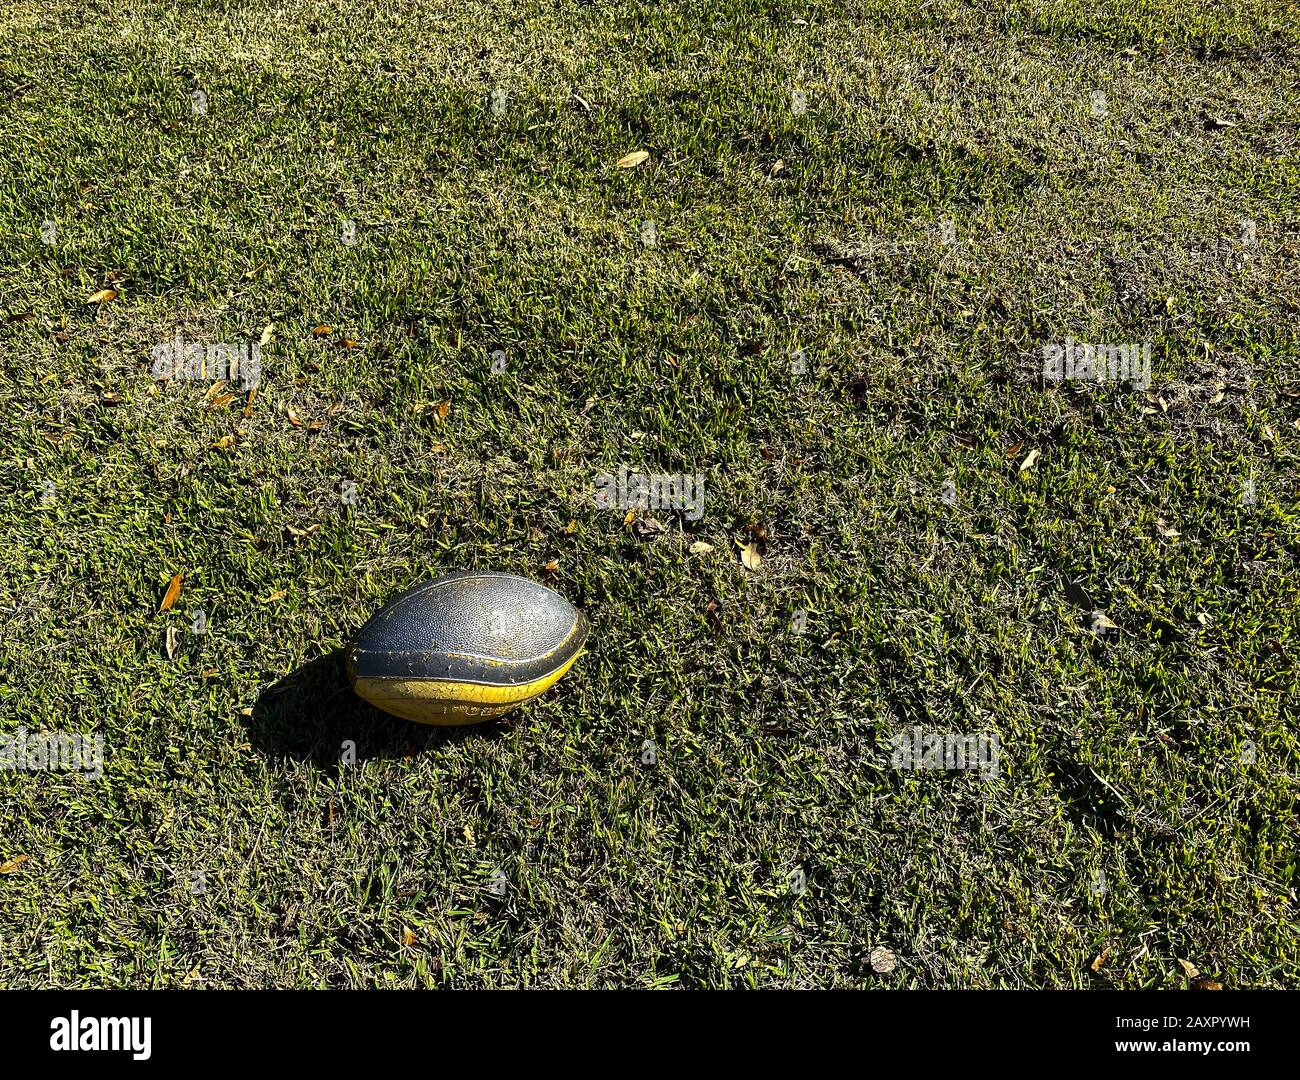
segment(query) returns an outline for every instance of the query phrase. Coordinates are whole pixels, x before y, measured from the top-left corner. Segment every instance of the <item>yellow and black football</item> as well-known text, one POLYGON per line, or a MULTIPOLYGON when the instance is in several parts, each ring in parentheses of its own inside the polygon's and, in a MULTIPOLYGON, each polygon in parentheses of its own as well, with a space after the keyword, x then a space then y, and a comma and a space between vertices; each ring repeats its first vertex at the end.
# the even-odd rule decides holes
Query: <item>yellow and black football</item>
POLYGON ((556 591, 530 580, 503 572, 456 572, 415 587, 392 600, 360 628, 346 649, 347 674, 357 694, 378 708, 413 722, 440 725, 473 724, 493 719, 544 692, 567 672, 581 652, 590 628, 586 617, 556 591))

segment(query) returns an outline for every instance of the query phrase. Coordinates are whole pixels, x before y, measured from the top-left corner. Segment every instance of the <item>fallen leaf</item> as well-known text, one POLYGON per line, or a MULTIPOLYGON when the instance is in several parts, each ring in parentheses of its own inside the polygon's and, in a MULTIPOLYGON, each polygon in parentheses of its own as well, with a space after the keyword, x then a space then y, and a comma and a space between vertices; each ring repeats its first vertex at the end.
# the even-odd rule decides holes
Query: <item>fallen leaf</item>
POLYGON ((107 288, 96 291, 89 296, 86 301, 87 304, 101 304, 112 301, 118 297, 119 293, 115 289, 107 288))
POLYGON ((641 150, 631 152, 620 158, 616 164, 618 168, 628 169, 637 167, 649 158, 649 152, 641 150))
POLYGON ((1031 468, 1036 464, 1042 454, 1038 449, 1033 449, 1021 463, 1019 467, 1019 472, 1024 472, 1031 468))
POLYGON ((1192 990, 1223 990, 1222 984, 1214 980, 1207 977, 1198 977, 1191 980, 1190 985, 1192 990))
POLYGON ((742 546, 741 555, 741 561, 746 568, 751 571, 756 571, 762 563, 762 557, 759 551, 757 542, 751 542, 750 544, 742 546))
POLYGON ((0 874, 7 874, 15 871, 30 858, 28 855, 20 855, 0 863, 0 874))
POLYGON ((440 422, 445 420, 449 412, 452 402, 448 399, 441 402, 435 406, 435 410, 437 417, 440 422))
POLYGON ((1111 947, 1107 946, 1102 951, 1094 960, 1090 965, 1092 972, 1097 972, 1111 955, 1112 951, 1111 947))
POLYGON ((576 520, 571 520, 563 527, 563 533, 566 535, 572 535, 576 533, 578 527, 576 520))
POLYGON ((784 159, 778 159, 772 166, 768 176, 775 178, 785 167, 785 163, 784 159))
POLYGON ((171 580, 166 591, 158 613, 167 612, 174 604, 180 594, 182 585, 182 575, 176 573, 171 580))
POLYGON ((402 944, 408 947, 416 945, 418 939, 415 933, 409 927, 403 927, 402 944))
POLYGON ((590 113, 592 110, 592 106, 582 97, 576 93, 572 93, 573 100, 581 106, 586 112, 590 113))
POLYGON ((320 324, 313 328, 313 335, 320 337, 327 336, 332 333, 332 327, 326 324, 320 324))
POLYGON ((1005 451, 1005 454, 1008 459, 1013 459, 1023 447, 1023 441, 1014 444, 1005 451))
POLYGON ((360 341, 348 337, 344 337, 341 342, 343 347, 346 349, 355 349, 360 347, 360 341))
POLYGON ((275 331, 275 327, 273 323, 268 323, 264 328, 261 333, 259 341, 259 347, 265 347, 273 338, 275 331))
POLYGON ((723 632, 724 626, 720 613, 720 606, 718 602, 714 601, 710 601, 706 607, 706 613, 715 632, 720 634, 723 632))
POLYGON ((691 544, 689 550, 691 554, 701 555, 710 553, 715 550, 713 545, 703 541, 696 541, 691 544))
POLYGON ((296 411, 289 407, 286 411, 286 417, 290 424, 296 427, 303 427, 302 422, 296 411))
POLYGON ((1119 626, 1111 620, 1102 612, 1093 612, 1090 626, 1094 629, 1119 629, 1119 626))
POLYGON ((166 629, 164 636, 164 647, 166 656, 168 660, 173 660, 177 652, 179 644, 179 633, 174 625, 169 625, 166 629))
POLYGON ((542 569, 544 573, 553 574, 559 571, 559 563, 558 559, 553 559, 545 563, 542 569))
POLYGON ((258 388, 255 386, 249 390, 247 401, 243 411, 243 417, 246 418, 250 417, 252 411, 252 407, 258 395, 258 388))
POLYGON ((1198 969, 1193 965, 1187 961, 1179 958, 1178 961, 1188 979, 1195 979, 1199 974, 1198 969))
POLYGON ((636 509, 629 509, 623 521, 623 526, 626 527, 630 525, 634 520, 636 516, 636 509))
POLYGON ((286 590, 281 590, 273 593, 263 599, 262 603, 268 604, 276 602, 288 595, 286 590))
POLYGON ((643 517, 635 522, 634 527, 639 536, 646 537, 660 534, 665 531, 663 524, 653 517, 643 517))
POLYGON ((223 394, 210 402, 208 406, 208 410, 214 410, 227 405, 234 401, 236 395, 232 394, 223 394))
POLYGON ((213 449, 226 449, 234 444, 234 437, 231 435, 225 435, 214 442, 211 447, 213 449))

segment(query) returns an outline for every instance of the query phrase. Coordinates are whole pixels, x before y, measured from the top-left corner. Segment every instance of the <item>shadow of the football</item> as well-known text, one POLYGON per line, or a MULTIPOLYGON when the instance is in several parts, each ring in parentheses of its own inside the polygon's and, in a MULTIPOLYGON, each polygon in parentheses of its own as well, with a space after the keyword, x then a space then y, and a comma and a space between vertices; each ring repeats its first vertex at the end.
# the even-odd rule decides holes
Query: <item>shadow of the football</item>
POLYGON ((345 669, 343 648, 316 658, 265 688, 254 705, 248 725, 251 745, 270 757, 312 762, 317 767, 334 771, 347 764, 366 760, 406 758, 432 747, 467 738, 494 738, 508 730, 514 717, 509 715, 498 721, 464 726, 442 727, 412 723, 390 715, 365 702, 352 691, 345 669))

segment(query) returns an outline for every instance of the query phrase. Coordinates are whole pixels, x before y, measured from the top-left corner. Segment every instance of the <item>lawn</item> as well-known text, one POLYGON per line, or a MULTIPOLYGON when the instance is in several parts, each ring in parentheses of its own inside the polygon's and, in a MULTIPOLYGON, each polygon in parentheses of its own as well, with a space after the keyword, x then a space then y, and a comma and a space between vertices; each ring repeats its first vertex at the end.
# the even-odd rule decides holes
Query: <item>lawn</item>
POLYGON ((149 0, 118 6, 15 0, 0 10, 0 731, 102 736, 103 776, 0 768, 0 987, 1075 987, 1294 986, 1300 978, 1298 863, 1300 592, 1300 8, 1276 1, 1034 0, 400 3, 149 0), (348 690, 337 650, 374 609, 412 584, 458 568, 505 570, 548 582, 592 620, 588 650, 559 685, 496 725, 440 731, 385 717, 348 690), (1045 348, 1073 343, 1150 343, 1150 380, 1045 379, 1045 348), (154 377, 158 348, 176 340, 258 347, 260 380, 154 377), (702 478, 703 512, 601 505, 597 478, 620 471, 702 478), (997 769, 898 769, 890 749, 914 730, 992 739, 997 769))

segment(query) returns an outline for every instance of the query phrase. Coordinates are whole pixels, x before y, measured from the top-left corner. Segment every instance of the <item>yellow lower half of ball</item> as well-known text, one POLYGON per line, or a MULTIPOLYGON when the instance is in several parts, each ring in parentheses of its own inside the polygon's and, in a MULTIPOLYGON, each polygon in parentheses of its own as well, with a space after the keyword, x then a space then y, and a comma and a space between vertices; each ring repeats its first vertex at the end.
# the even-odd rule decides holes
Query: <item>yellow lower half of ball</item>
POLYGON ((356 693, 365 700, 386 712, 417 723, 446 726, 476 724, 497 718, 519 705, 540 695, 560 679, 578 658, 576 654, 559 669, 533 682, 510 686, 424 679, 384 678, 357 678, 353 684, 356 693))

